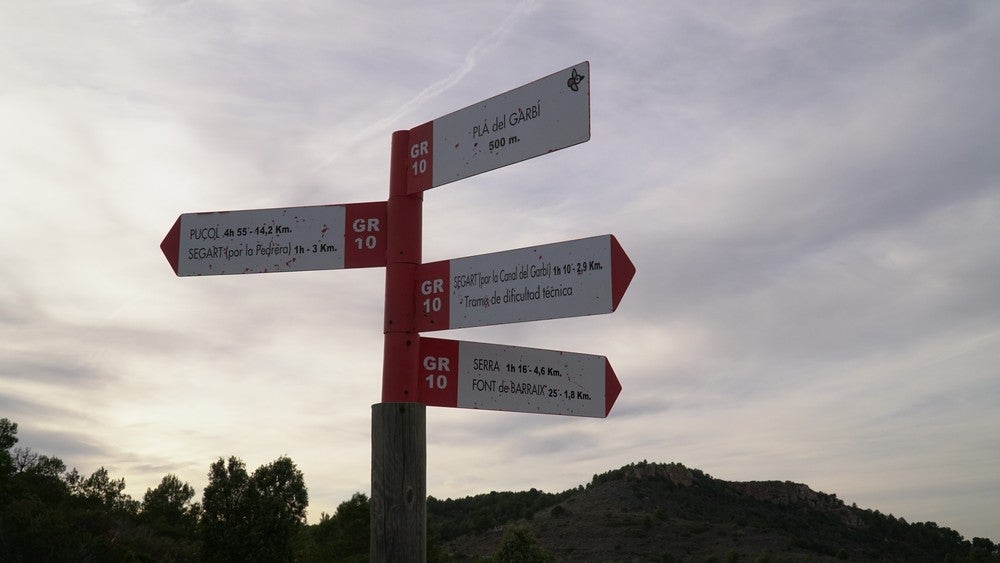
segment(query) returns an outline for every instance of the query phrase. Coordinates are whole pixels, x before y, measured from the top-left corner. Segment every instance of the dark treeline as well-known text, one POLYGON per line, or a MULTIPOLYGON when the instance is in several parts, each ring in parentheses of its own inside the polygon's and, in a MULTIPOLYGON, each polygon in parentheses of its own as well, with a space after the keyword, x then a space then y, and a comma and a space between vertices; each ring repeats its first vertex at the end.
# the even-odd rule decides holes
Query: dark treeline
MULTIPOLYGON (((0 417, 0 562, 18 563, 63 561, 86 562, 176 562, 203 561, 224 563, 265 562, 368 562, 370 530, 368 497, 363 492, 340 504, 333 515, 322 513, 318 523, 306 526, 305 515, 309 499, 303 476, 290 458, 282 457, 249 473, 243 461, 236 457, 220 458, 209 467, 207 484, 198 503, 194 488, 170 473, 138 500, 125 493, 125 480, 112 478, 104 467, 85 477, 74 468, 68 471, 63 461, 17 445, 17 423, 0 417)), ((519 528, 504 545, 504 554, 539 549, 532 536, 519 528)), ((435 563, 449 560, 434 539, 428 545, 428 561, 435 563)), ((505 510, 477 523, 492 523, 516 513, 505 510)), ((496 561, 511 560, 500 555, 496 561)))
POLYGON ((446 541, 471 533, 480 533, 523 519, 530 519, 536 512, 553 506, 573 495, 578 489, 570 489, 561 493, 544 493, 533 488, 525 492, 493 492, 460 499, 439 500, 432 496, 428 497, 427 504, 429 537, 436 540, 446 541))
POLYGON ((138 501, 124 492, 125 480, 112 478, 103 467, 86 477, 57 459, 17 445, 17 424, 5 418, 0 419, 0 562, 95 561, 208 561, 212 562, 281 561, 333 561, 332 553, 367 553, 367 537, 357 533, 361 522, 367 530, 367 499, 362 494, 344 503, 334 516, 325 515, 317 526, 304 525, 308 498, 303 476, 289 457, 281 457, 249 473, 240 458, 219 459, 208 468, 209 481, 198 503, 194 488, 170 473, 138 501))
MULTIPOLYGON (((198 501, 192 487, 170 473, 138 500, 124 493, 125 479, 114 479, 103 466, 86 477, 57 459, 17 445, 17 424, 0 417, 0 562, 153 562, 363 562, 368 560, 370 503, 366 494, 358 493, 310 526, 304 521, 309 499, 302 474, 289 457, 281 457, 250 472, 238 457, 220 458, 209 466, 208 483, 198 501)), ((548 528, 565 519, 575 520, 572 527, 592 529, 589 544, 635 537, 650 538, 663 532, 664 546, 682 546, 703 538, 725 538, 738 530, 747 546, 757 537, 789 537, 785 551, 842 559, 851 554, 864 560, 1000 561, 1000 547, 984 537, 968 541, 953 530, 932 523, 912 523, 880 512, 844 506, 834 495, 818 494, 819 509, 753 500, 729 483, 678 465, 690 478, 681 484, 644 461, 594 476, 590 484, 554 494, 538 491, 494 492, 456 500, 427 498, 428 562, 451 561, 443 546, 466 538, 503 537, 491 557, 480 555, 479 561, 554 561, 539 543, 557 548, 548 528)))

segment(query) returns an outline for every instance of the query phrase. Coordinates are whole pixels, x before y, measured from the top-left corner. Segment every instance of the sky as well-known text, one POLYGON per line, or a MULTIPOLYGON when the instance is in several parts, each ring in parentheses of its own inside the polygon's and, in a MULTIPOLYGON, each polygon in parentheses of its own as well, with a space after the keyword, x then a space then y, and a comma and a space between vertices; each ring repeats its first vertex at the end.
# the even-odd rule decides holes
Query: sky
POLYGON ((934 521, 966 536, 1000 539, 1000 133, 1000 4, 993 2, 631 2, 579 1, 463 2, 61 1, 7 0, 0 7, 0 417, 19 422, 20 446, 55 456, 86 475, 103 466, 137 498, 171 472, 202 491, 211 462, 235 454, 252 469, 287 454, 306 475, 310 522, 370 485, 371 407, 380 401, 384 268, 176 278, 158 245, 181 213, 380 201, 387 198, 390 136, 586 60, 590 62, 591 136, 589 142, 429 190, 423 197, 423 259, 428 262, 614 233, 638 269, 614 314, 435 332, 434 337, 606 355, 624 389, 607 419, 428 407, 427 412, 427 491, 438 499, 533 487, 554 493, 589 482, 592 476, 636 461, 678 462, 726 480, 790 480, 911 522, 934 521))

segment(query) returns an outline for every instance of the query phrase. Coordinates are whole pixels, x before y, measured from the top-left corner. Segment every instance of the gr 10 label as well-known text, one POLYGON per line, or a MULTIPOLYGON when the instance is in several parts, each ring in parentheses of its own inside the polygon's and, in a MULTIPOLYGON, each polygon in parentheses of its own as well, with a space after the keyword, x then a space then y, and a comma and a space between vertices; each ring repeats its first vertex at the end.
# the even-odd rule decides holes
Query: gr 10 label
POLYGON ((386 202, 367 203, 183 214, 179 217, 161 244, 161 249, 178 276, 216 275, 374 267, 386 265, 386 202))
POLYGON ((425 405, 518 412, 605 418, 620 393, 621 386, 607 359, 603 356, 530 348, 428 338, 420 338, 418 400, 425 405))

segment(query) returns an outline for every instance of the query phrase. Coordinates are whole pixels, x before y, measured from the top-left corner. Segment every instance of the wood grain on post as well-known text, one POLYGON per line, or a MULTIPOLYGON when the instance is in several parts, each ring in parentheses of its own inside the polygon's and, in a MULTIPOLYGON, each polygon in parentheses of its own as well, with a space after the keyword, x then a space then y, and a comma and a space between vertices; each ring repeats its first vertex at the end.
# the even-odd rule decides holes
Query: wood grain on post
POLYGON ((370 558, 373 563, 426 562, 426 406, 415 403, 380 403, 372 406, 371 545, 370 558))

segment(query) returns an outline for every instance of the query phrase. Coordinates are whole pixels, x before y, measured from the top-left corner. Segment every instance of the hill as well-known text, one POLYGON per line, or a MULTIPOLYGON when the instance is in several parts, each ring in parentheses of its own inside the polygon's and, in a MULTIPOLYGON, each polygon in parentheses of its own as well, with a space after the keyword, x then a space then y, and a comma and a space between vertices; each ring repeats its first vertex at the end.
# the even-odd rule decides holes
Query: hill
POLYGON ((991 540, 976 538, 970 542, 954 531, 931 522, 912 524, 894 516, 846 505, 835 495, 814 491, 805 485, 786 481, 728 482, 676 463, 666 464, 639 462, 594 477, 590 483, 555 495, 534 490, 519 493, 492 493, 456 500, 428 499, 428 527, 430 538, 456 561, 469 561, 495 554, 506 530, 516 526, 528 527, 543 548, 561 561, 599 562, 614 561, 907 561, 1000 561, 1000 554, 991 540))
MULTIPOLYGON (((499 562, 578 561, 728 561, 1000 561, 1000 552, 991 540, 977 537, 968 542, 956 532, 930 522, 911 524, 894 516, 846 505, 836 497, 788 481, 726 482, 676 463, 660 464, 643 461, 594 476, 590 483, 561 492, 496 492, 455 500, 427 499, 428 561, 438 563, 484 559, 499 562)), ((367 562, 369 547, 370 499, 360 492, 312 525, 306 525, 304 514, 308 501, 303 475, 286 456, 249 473, 239 457, 220 458, 209 467, 209 481, 199 502, 195 502, 195 489, 169 473, 139 501, 124 493, 125 479, 112 478, 103 466, 88 477, 66 467, 62 460, 16 446, 18 424, 0 417, 0 562, 49 561, 201 561, 211 560, 329 562, 367 562)))

